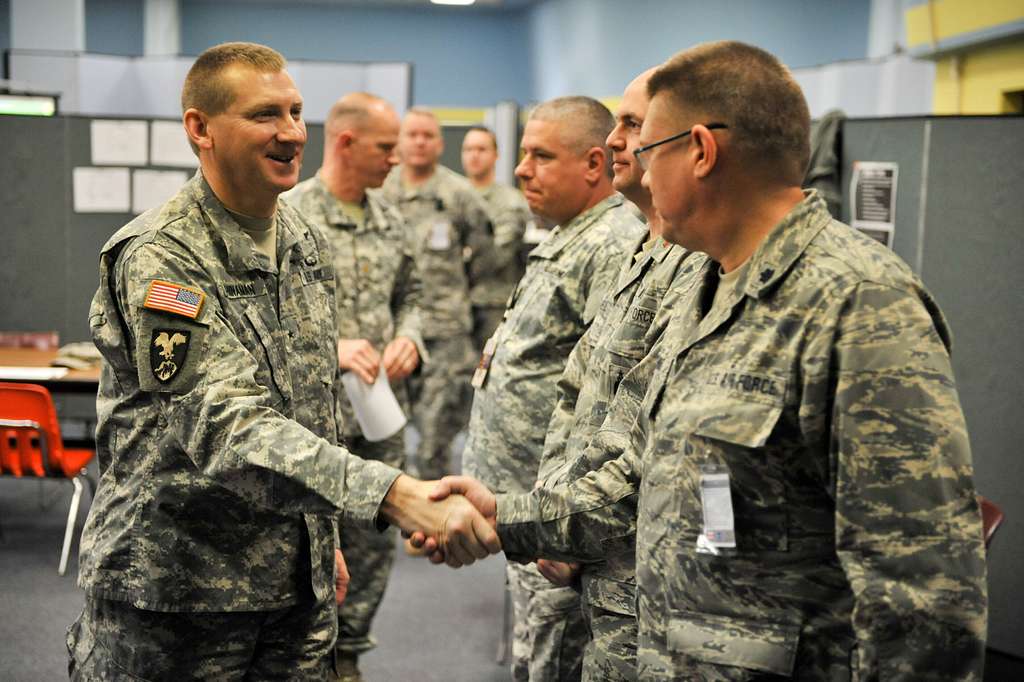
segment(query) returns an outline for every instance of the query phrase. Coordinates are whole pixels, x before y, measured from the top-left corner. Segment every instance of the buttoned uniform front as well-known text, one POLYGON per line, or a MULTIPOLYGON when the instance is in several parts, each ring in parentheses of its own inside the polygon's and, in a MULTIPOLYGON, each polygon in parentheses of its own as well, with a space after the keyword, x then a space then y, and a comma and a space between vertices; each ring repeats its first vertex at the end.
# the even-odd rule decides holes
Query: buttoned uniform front
MULTIPOLYGON (((464 469, 498 491, 528 492, 536 483, 545 430, 557 397, 556 384, 570 352, 594 318, 625 260, 632 254, 631 247, 646 230, 632 206, 615 193, 554 230, 550 238, 531 252, 526 273, 517 287, 502 322, 492 338, 495 348, 486 379, 474 398, 469 433, 463 459, 464 469)), ((509 565, 509 581, 516 607, 517 632, 529 634, 530 642, 513 642, 513 678, 518 679, 568 679, 579 676, 579 666, 587 637, 579 609, 578 594, 570 588, 553 587, 532 567, 509 565)))
POLYGON ((102 248, 99 285, 89 313, 92 338, 104 357, 97 401, 97 451, 101 483, 83 532, 79 583, 90 599, 116 600, 150 611, 207 613, 273 611, 308 601, 333 603, 334 549, 338 518, 348 525, 373 526, 379 505, 400 471, 378 462, 365 462, 337 445, 334 274, 326 239, 285 203, 277 204, 277 265, 256 251, 251 238, 239 229, 199 172, 165 206, 146 212, 118 231, 102 248), (148 287, 157 280, 203 292, 196 318, 147 308, 148 287), (186 338, 185 354, 168 380, 157 377, 150 350, 162 332, 186 338))
POLYGON ((470 380, 476 355, 473 349, 470 295, 474 275, 493 262, 493 227, 482 200, 467 179, 440 165, 429 180, 414 188, 403 187, 400 165, 392 170, 381 189, 384 198, 397 207, 416 236, 416 258, 424 291, 421 303, 421 330, 428 356, 418 373, 409 378, 412 414, 420 439, 417 451, 417 465, 421 479, 438 478, 448 473, 448 459, 452 440, 467 424, 470 396, 470 380))
MULTIPOLYGON (((664 299, 672 300, 672 293, 693 277, 691 253, 658 237, 645 249, 646 233, 633 245, 634 256, 624 262, 612 293, 603 300, 599 312, 569 356, 566 368, 558 382, 558 396, 545 440, 538 476, 538 485, 552 487, 569 482, 601 466, 606 459, 618 455, 614 450, 603 450, 601 459, 592 457, 599 450, 586 448, 609 412, 608 407, 623 376, 647 354, 670 316, 661 308, 664 299)), ((631 545, 626 552, 607 556, 604 562, 583 564, 580 571, 581 601, 591 636, 584 653, 583 680, 628 680, 636 678, 636 635, 634 553, 631 545)), ((628 429, 636 415, 628 412, 618 417, 628 429)))
POLYGON ((473 333, 476 349, 479 353, 500 322, 509 298, 524 273, 525 265, 521 256, 527 226, 532 220, 532 214, 524 197, 518 189, 497 183, 492 183, 486 187, 477 189, 485 203, 492 220, 494 229, 493 259, 478 259, 470 293, 474 320, 473 333))
MULTIPOLYGON (((365 339, 381 354, 394 337, 403 336, 414 342, 421 357, 426 356, 420 329, 419 306, 423 289, 415 260, 415 236, 398 211, 374 190, 367 190, 364 203, 364 219, 359 225, 317 175, 304 181, 282 196, 321 229, 330 244, 337 287, 337 339, 365 339)), ((341 528, 340 544, 350 572, 349 594, 339 611, 339 634, 337 647, 340 652, 360 654, 374 647, 375 642, 370 633, 373 619, 383 597, 394 558, 396 532, 379 533, 375 529, 341 528)), ((404 464, 404 440, 402 432, 376 443, 364 438, 347 395, 339 390, 339 429, 345 445, 361 458, 380 461, 399 469, 404 464)), ((410 411, 405 380, 391 382, 395 395, 406 414, 410 411)))
POLYGON ((630 436, 637 447, 556 493, 544 487, 527 496, 499 497, 498 519, 503 547, 514 555, 598 558, 636 525, 640 679, 757 679, 767 674, 806 680, 835 679, 981 680, 987 611, 984 550, 965 423, 952 376, 949 331, 937 305, 908 267, 887 249, 829 217, 825 203, 813 191, 764 239, 734 289, 704 316, 701 306, 717 278, 717 264, 707 261, 697 285, 649 356, 624 379, 620 393, 633 382, 633 375, 654 371, 630 436), (727 472, 737 547, 698 552, 698 538, 705 535, 701 480, 712 471, 727 472))

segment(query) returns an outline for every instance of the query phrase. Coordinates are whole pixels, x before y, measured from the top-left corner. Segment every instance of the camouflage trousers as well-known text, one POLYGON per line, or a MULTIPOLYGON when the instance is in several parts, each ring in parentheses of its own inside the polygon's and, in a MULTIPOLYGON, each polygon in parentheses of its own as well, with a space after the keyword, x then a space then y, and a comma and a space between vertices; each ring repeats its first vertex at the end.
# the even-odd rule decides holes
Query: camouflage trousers
POLYGON ((570 587, 556 587, 540 574, 534 564, 525 565, 509 563, 507 567, 508 582, 514 608, 512 654, 512 679, 516 682, 564 682, 580 680, 584 647, 588 643, 589 636, 580 606, 579 594, 570 587))
POLYGON ((505 306, 482 306, 474 305, 472 309, 473 319, 473 339, 477 355, 481 354, 486 342, 494 332, 502 320, 505 312, 505 306))
POLYGON ((118 682, 132 680, 170 681, 201 680, 326 680, 333 667, 332 649, 336 634, 336 620, 334 599, 315 603, 312 598, 295 606, 267 612, 207 613, 160 612, 137 609, 125 602, 87 597, 83 613, 67 632, 70 680, 78 682, 118 682))
POLYGON ((465 334, 448 338, 426 339, 425 344, 430 360, 422 366, 420 373, 412 375, 408 380, 413 422, 420 435, 420 441, 417 451, 416 469, 420 478, 430 480, 440 478, 449 473, 451 446, 457 434, 467 426, 472 397, 471 377, 479 356, 473 350, 471 336, 465 334))
MULTIPOLYGON (((381 532, 371 529, 342 527, 340 529, 340 545, 350 576, 350 581, 345 602, 338 610, 338 637, 336 648, 339 652, 358 655, 376 647, 376 641, 371 635, 372 622, 383 598, 394 560, 397 530, 393 527, 381 532)), ((404 431, 383 441, 371 442, 360 436, 346 438, 350 451, 364 459, 380 461, 400 469, 404 462, 404 431)))
POLYGON ((637 620, 635 616, 604 609, 594 604, 583 603, 583 612, 591 637, 584 650, 582 680, 586 682, 635 682, 637 678, 636 656, 638 631, 637 620))

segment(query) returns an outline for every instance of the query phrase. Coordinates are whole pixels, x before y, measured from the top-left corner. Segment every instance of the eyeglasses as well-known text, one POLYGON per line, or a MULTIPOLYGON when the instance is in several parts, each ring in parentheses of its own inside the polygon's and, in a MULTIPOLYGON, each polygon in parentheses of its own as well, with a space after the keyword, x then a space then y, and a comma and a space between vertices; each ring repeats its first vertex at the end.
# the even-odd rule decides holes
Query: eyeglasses
MULTIPOLYGON (((646 172, 649 168, 650 156, 647 152, 661 145, 683 138, 692 133, 692 126, 691 129, 685 131, 641 147, 634 150, 634 155, 641 169, 646 172)), ((709 130, 724 129, 729 127, 723 123, 710 123, 703 126, 709 130)))

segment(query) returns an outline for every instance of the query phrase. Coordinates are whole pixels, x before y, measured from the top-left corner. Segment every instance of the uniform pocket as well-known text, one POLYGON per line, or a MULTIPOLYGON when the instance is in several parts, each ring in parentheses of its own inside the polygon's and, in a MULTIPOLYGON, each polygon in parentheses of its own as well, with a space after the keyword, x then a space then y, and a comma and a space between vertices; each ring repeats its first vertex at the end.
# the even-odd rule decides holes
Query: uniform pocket
POLYGON ((793 673, 800 631, 799 625, 778 623, 699 613, 682 613, 668 621, 667 644, 670 651, 710 664, 755 670, 790 677, 793 673))
POLYGON ((292 392, 289 372, 287 363, 278 343, 276 343, 272 333, 256 311, 251 307, 246 307, 245 315, 253 329, 268 361, 272 380, 278 392, 286 401, 290 401, 292 397, 292 392))

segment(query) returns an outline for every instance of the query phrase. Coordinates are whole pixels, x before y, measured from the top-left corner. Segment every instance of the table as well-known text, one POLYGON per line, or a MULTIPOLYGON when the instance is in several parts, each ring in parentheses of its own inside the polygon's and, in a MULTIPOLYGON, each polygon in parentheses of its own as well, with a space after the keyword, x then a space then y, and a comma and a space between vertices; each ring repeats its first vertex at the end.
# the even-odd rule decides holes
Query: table
MULTIPOLYGON (((22 383, 31 383, 44 386, 53 393, 96 394, 100 375, 99 367, 87 370, 70 370, 62 377, 31 381, 7 379, 0 375, 0 381, 18 381, 22 383)), ((35 367, 48 367, 57 354, 57 350, 44 350, 21 348, 0 348, 0 366, 35 367)))

